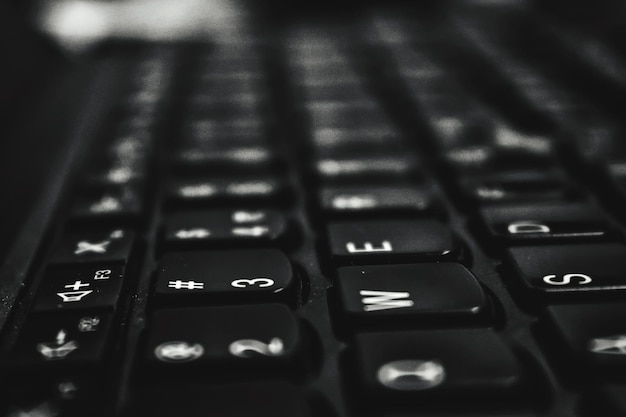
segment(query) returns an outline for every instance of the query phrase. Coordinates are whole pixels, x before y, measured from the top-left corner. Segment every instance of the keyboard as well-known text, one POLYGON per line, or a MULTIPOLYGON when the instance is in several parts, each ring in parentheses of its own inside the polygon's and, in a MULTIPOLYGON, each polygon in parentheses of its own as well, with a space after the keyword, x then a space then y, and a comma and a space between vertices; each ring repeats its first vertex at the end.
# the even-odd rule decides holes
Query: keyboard
POLYGON ((350 13, 265 15, 244 21, 228 39, 178 42, 108 41, 65 73, 43 108, 52 113, 67 100, 72 108, 43 126, 64 133, 63 151, 8 251, 1 267, 0 416, 184 417, 539 417, 626 416, 626 334, 624 208, 626 201, 626 149, 622 137, 626 58, 624 47, 606 32, 586 30, 522 2, 475 2, 420 7, 371 5, 350 13))

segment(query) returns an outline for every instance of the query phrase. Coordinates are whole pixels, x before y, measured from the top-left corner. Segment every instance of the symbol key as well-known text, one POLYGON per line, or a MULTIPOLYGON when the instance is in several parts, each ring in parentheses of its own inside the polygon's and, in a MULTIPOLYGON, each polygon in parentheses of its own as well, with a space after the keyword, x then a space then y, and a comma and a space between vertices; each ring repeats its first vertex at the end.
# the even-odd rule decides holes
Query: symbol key
POLYGON ((294 274, 290 262, 282 251, 274 249, 257 249, 251 250, 198 251, 188 252, 168 253, 163 256, 156 278, 155 296, 157 300, 171 304, 206 303, 207 300, 219 302, 230 301, 263 301, 290 300, 295 282, 294 274))
POLYGON ((107 341, 111 328, 111 314, 79 314, 75 313, 69 316, 57 317, 40 317, 27 319, 11 357, 10 368, 36 367, 40 370, 42 366, 48 368, 67 369, 98 366, 102 365, 105 358, 107 341))
POLYGON ((204 372, 209 368, 212 373, 221 371, 229 375, 233 373, 247 373, 261 370, 273 375, 277 372, 287 371, 301 348, 301 337, 299 327, 294 316, 288 308, 281 304, 167 309, 154 311, 145 359, 151 368, 174 372, 204 372))
POLYGON ((123 284, 124 274, 124 265, 107 263, 80 266, 75 266, 50 269, 44 276, 38 289, 34 305, 34 312, 46 312, 70 310, 101 309, 115 310, 123 284))

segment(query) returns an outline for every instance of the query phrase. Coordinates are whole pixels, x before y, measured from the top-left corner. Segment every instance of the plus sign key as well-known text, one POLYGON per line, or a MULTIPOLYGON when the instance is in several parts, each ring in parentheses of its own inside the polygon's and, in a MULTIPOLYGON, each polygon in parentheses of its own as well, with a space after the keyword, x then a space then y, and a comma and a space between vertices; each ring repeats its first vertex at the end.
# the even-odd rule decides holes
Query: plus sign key
POLYGON ((203 305, 207 300, 220 301, 271 301, 288 299, 293 289, 295 280, 291 264, 283 252, 275 249, 197 251, 191 252, 168 253, 163 256, 156 278, 155 298, 162 302, 187 304, 196 302, 203 305))
POLYGON ((123 283, 124 271, 123 265, 107 263, 94 265, 76 266, 50 270, 44 277, 37 291, 34 307, 34 312, 46 312, 62 310, 103 309, 113 310, 117 304, 123 283))

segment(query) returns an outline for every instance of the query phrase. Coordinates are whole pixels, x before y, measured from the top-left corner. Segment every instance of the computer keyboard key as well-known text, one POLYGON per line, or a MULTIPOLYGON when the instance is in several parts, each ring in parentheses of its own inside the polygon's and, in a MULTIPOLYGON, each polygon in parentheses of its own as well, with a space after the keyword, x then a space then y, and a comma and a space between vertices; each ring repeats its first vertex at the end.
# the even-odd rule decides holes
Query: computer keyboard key
POLYGON ((135 242, 135 232, 125 229, 117 229, 113 228, 99 231, 79 230, 81 231, 67 231, 53 251, 50 260, 50 264, 72 264, 114 262, 125 264, 130 260, 135 242))
POLYGON ((227 210, 181 211, 172 213, 165 220, 163 241, 166 246, 208 246, 218 244, 222 245, 230 243, 240 245, 261 245, 275 242, 284 236, 287 231, 287 220, 281 212, 269 209, 235 209, 227 210))
POLYGON ((19 336, 16 344, 9 358, 9 363, 4 364, 11 369, 19 369, 73 371, 91 369, 103 366, 106 358, 108 345, 112 324, 111 314, 103 313, 89 313, 81 314, 77 312, 70 315, 39 317, 28 318, 19 336))
POLYGON ((214 385, 194 384, 171 384, 146 388, 141 407, 141 416, 162 417, 205 417, 209 416, 230 417, 256 416, 261 417, 310 417, 311 415, 301 393, 292 385, 285 382, 272 381, 246 382, 245 383, 214 385))
POLYGON ((352 216, 361 213, 365 215, 394 212, 424 213, 430 210, 433 205, 433 194, 423 187, 396 185, 389 185, 387 186, 339 186, 322 188, 319 194, 320 204, 323 210, 330 214, 344 214, 352 216))
POLYGON ((487 206, 480 209, 480 220, 484 229, 486 229, 494 243, 513 245, 533 243, 554 243, 558 241, 575 241, 606 240, 610 238, 613 231, 604 213, 596 207, 586 203, 565 203, 561 202, 547 203, 533 203, 487 206))
POLYGON ((123 265, 111 263, 97 263, 99 264, 79 265, 49 269, 44 276, 37 290, 33 311, 39 313, 72 310, 115 310, 124 282, 125 270, 123 265))
POLYGON ((542 338, 546 343, 546 348, 551 349, 553 354, 562 361, 563 369, 573 374, 568 378, 584 381, 591 373, 595 374, 595 378, 621 380, 626 368, 626 325, 623 319, 626 315, 626 303, 616 302, 611 303, 555 305, 547 307, 542 319, 544 332, 542 338))
POLYGON ((390 261, 401 259, 428 261, 440 261, 457 260, 460 255, 460 250, 451 230, 445 224, 432 220, 387 220, 383 221, 357 221, 333 222, 328 225, 328 237, 332 258, 339 263, 372 263, 390 261))
POLYGON ((204 304, 208 302, 245 301, 255 300, 260 301, 289 300, 296 296, 293 293, 296 281, 291 263, 282 251, 275 249, 252 249, 248 250, 225 250, 166 253, 161 259, 156 278, 155 299, 160 302, 182 305, 187 305, 191 303, 204 304))
POLYGON ((580 295, 595 293, 604 293, 604 295, 615 295, 615 290, 626 290, 626 277, 623 273, 626 268, 626 246, 619 244, 571 244, 573 245, 516 247, 507 250, 507 261, 514 274, 518 275, 524 287, 541 295, 580 295))
POLYGON ((479 282, 464 266, 454 263, 414 264, 353 267, 344 267, 337 270, 337 286, 344 312, 351 323, 366 324, 379 323, 396 326, 403 324, 407 326, 441 324, 443 320, 461 322, 479 317, 485 310, 487 301, 479 282))
POLYGON ((492 330, 480 329, 446 330, 368 333, 357 334, 355 340, 353 364, 357 373, 356 378, 368 398, 376 404, 391 408, 393 404, 411 404, 418 408, 420 404, 432 401, 443 407, 467 403, 482 403, 487 407, 512 396, 522 385, 521 370, 517 360, 508 346, 492 330))
POLYGON ((182 378, 195 373, 208 380, 216 378, 219 374, 231 377, 235 375, 264 375, 271 377, 293 371, 296 366, 294 362, 302 349, 302 337, 299 325, 293 313, 285 306, 280 304, 187 308, 157 310, 152 314, 144 359, 149 367, 157 372, 149 375, 159 376, 161 371, 179 372, 182 378))

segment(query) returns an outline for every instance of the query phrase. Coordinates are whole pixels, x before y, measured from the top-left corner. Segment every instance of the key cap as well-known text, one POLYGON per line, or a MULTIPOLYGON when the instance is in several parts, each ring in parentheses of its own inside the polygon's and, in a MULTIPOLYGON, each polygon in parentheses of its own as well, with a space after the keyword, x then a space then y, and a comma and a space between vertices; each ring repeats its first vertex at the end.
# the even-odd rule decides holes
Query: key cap
POLYGON ((166 218, 164 229, 164 245, 169 246, 204 246, 232 244, 239 245, 262 245, 277 241, 284 236, 287 230, 287 222, 284 216, 278 211, 269 209, 237 210, 187 211, 174 213, 166 218))
POLYGON ((106 313, 88 314, 74 313, 70 315, 28 318, 12 352, 9 366, 13 369, 61 370, 65 371, 91 369, 103 365, 106 355, 109 336, 111 332, 111 315, 106 313))
POLYGON ((364 324, 380 323, 394 326, 423 324, 432 325, 446 319, 457 322, 478 317, 486 308, 486 298, 476 278, 463 265, 451 263, 438 263, 436 264, 419 264, 349 267, 340 268, 337 272, 337 285, 344 312, 351 323, 364 324))
POLYGON ((512 270, 521 280, 524 287, 538 295, 563 296, 571 296, 597 293, 614 294, 616 290, 626 289, 626 278, 622 271, 626 270, 626 246, 618 244, 576 244, 578 245, 517 247, 507 250, 507 261, 512 270))
POLYGON ((451 404, 478 403, 489 399, 489 405, 510 399, 513 393, 521 387, 522 381, 519 364, 511 351, 491 330, 475 329, 461 330, 444 330, 401 332, 367 333, 357 334, 355 338, 354 364, 357 374, 355 378, 374 406, 384 404, 386 408, 399 404, 410 404, 416 407, 427 402, 437 403, 441 408, 451 404))
POLYGON ((408 259, 438 261, 455 260, 459 258, 460 252, 450 229, 441 223, 430 220, 390 220, 384 221, 339 222, 330 223, 328 227, 328 235, 331 254, 334 260, 339 263, 353 262, 358 263, 368 263, 389 262, 399 259, 408 259))
POLYGON ((99 309, 114 310, 117 305, 124 280, 125 272, 123 266, 119 264, 103 263, 50 269, 44 276, 38 288, 33 310, 38 313, 71 310, 90 310, 99 309))
POLYGON ((133 232, 125 229, 117 229, 113 228, 101 231, 69 231, 64 235, 51 256, 50 262, 53 264, 64 264, 113 262, 125 264, 129 261, 134 245, 135 236, 133 232))
POLYGON ((169 309, 155 311, 152 318, 144 357, 147 365, 159 375, 161 371, 180 372, 180 376, 189 373, 200 373, 206 380, 221 374, 227 376, 261 373, 272 377, 279 373, 288 372, 302 347, 301 335, 299 327, 294 316, 286 306, 279 304, 169 309))
POLYGON ((256 249, 252 250, 204 251, 166 253, 161 260, 156 279, 155 298, 161 302, 185 305, 196 303, 255 300, 259 301, 290 300, 293 296, 292 290, 295 285, 295 278, 291 264, 283 252, 275 249, 256 249))
POLYGON ((495 243, 506 244, 551 243, 576 241, 605 240, 611 235, 611 227, 603 213, 595 207, 585 203, 557 203, 541 203, 489 206, 485 207, 480 210, 481 223, 495 243))
POLYGON ((543 323, 546 345, 561 362, 564 371, 569 375, 568 380, 587 381, 591 372, 595 378, 610 379, 620 379, 626 369, 626 324, 619 318, 626 317, 626 304, 620 303, 558 305, 547 307, 543 317, 543 323), (553 341, 549 345, 548 340, 553 341))
POLYGON ((351 216, 358 214, 383 214, 392 212, 397 213, 409 212, 414 213, 422 213, 431 209, 433 204, 433 197, 425 188, 408 186, 345 186, 341 187, 325 187, 320 190, 320 204, 323 210, 331 214, 345 214, 351 216))
POLYGON ((146 388, 141 407, 142 411, 141 415, 156 417, 205 417, 211 415, 222 417, 263 416, 274 417, 308 417, 307 408, 300 393, 291 385, 286 382, 264 382, 212 385, 202 384, 190 385, 172 384, 146 388))

